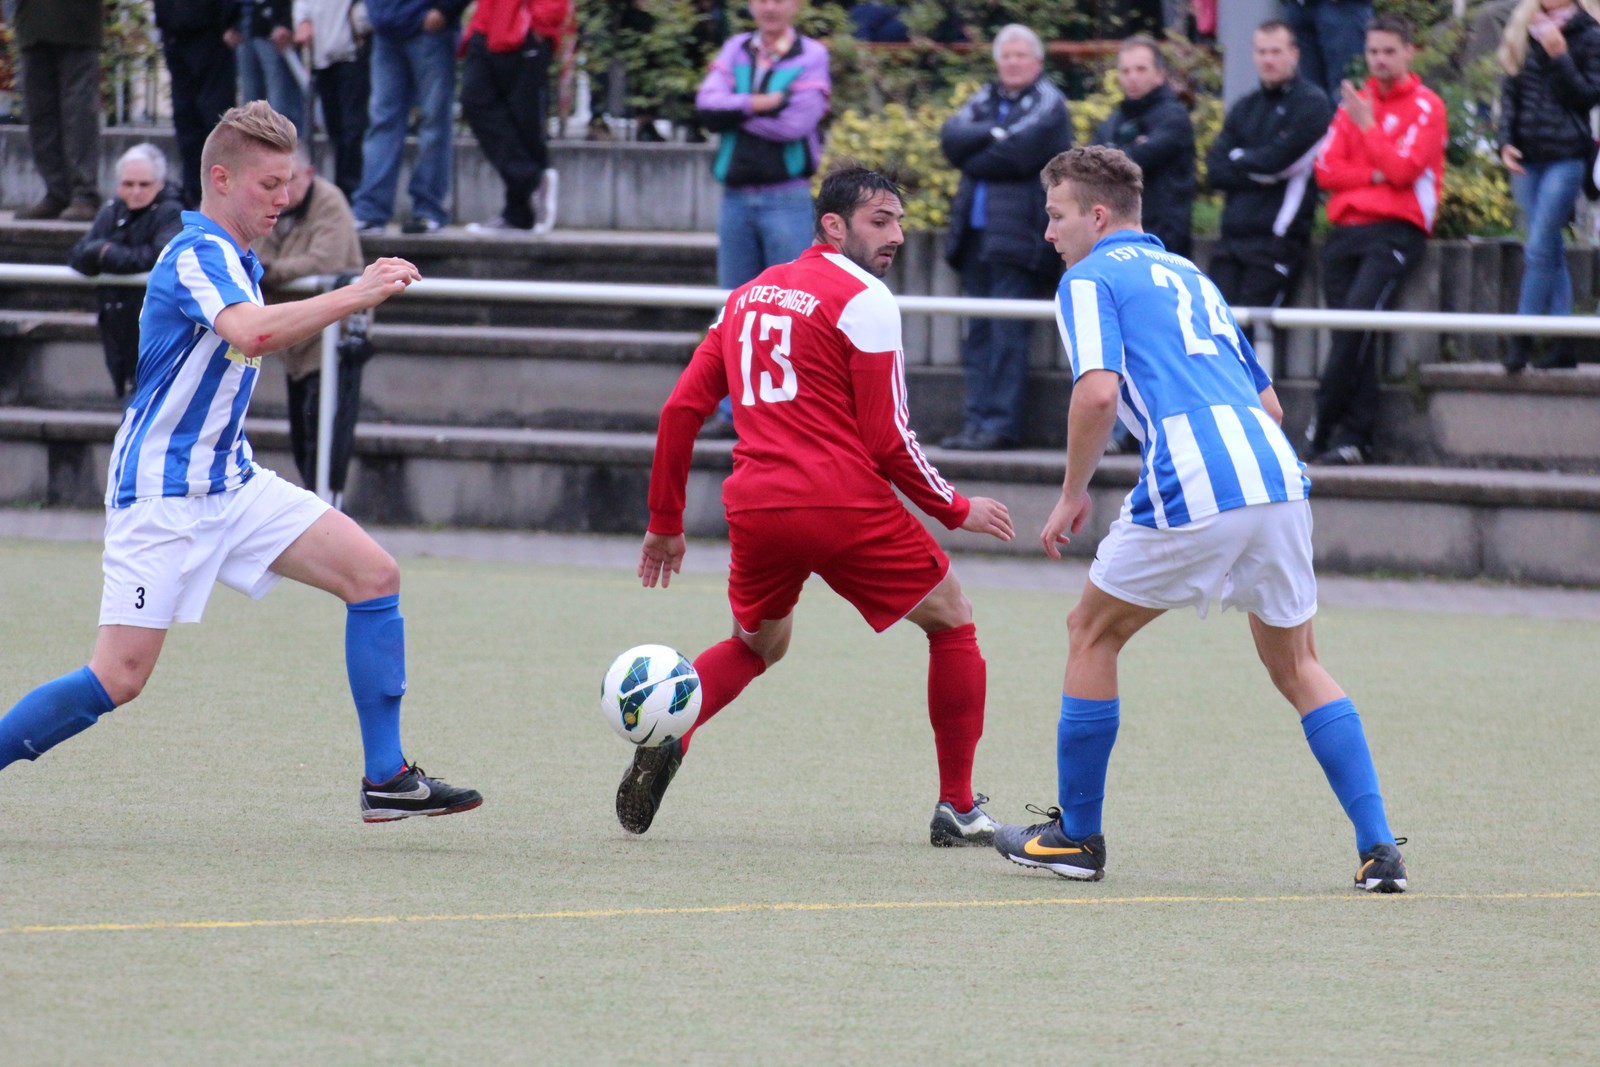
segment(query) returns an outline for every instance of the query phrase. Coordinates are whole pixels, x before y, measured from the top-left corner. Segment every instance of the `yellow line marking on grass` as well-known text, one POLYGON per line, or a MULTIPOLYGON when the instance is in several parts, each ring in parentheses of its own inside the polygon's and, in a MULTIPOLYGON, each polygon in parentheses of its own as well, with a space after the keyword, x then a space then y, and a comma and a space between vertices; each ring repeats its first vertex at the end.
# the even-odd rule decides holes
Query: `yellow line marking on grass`
MULTIPOLYGON (((529 912, 316 917, 240 920, 156 920, 147 922, 59 924, 0 927, 0 936, 15 935, 132 932, 480 922, 518 922, 567 919, 594 919, 758 913, 863 911, 876 910, 1002 908, 1072 905, 1188 904, 1242 904, 1358 901, 1368 898, 1352 894, 1338 897, 1323 895, 1235 896, 1170 896, 1042 898, 1006 900, 736 903, 726 905, 559 910, 529 912)), ((1600 890, 1587 891, 1523 892, 1468 894, 1408 894, 1400 899, 1410 901, 1502 901, 1600 898, 1600 890)))

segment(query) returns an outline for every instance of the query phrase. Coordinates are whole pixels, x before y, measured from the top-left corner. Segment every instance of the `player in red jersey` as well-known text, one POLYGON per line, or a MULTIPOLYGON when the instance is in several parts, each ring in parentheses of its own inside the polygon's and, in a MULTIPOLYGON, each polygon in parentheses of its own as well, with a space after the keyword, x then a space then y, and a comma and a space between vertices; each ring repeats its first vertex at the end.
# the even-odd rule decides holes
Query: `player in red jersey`
POLYGON ((699 721, 683 739, 637 751, 617 793, 617 818, 630 833, 645 833, 694 733, 787 651, 795 606, 805 579, 816 572, 880 633, 904 617, 927 631, 929 643, 928 699, 940 779, 940 796, 929 831, 933 845, 989 844, 995 827, 971 789, 971 769, 983 722, 986 676, 970 608, 943 550, 895 496, 895 488, 944 526, 1011 540, 1012 523, 1005 505, 985 497, 964 498, 935 470, 909 426, 899 309, 882 279, 901 244, 902 195, 892 180, 856 165, 826 175, 815 205, 817 244, 791 262, 770 268, 731 294, 662 410, 649 494, 650 520, 637 570, 645 587, 667 586, 684 558, 683 510, 695 435, 723 397, 732 394, 738 438, 723 493, 731 548, 729 594, 735 633, 694 660, 703 691, 699 721))

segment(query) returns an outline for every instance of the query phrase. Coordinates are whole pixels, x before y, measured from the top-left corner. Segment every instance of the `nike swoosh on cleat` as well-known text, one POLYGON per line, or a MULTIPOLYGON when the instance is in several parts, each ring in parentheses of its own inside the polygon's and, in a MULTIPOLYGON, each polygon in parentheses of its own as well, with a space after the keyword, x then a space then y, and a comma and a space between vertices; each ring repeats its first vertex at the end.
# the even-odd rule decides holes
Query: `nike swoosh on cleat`
POLYGON ((416 788, 405 792, 381 792, 373 790, 368 790, 366 795, 372 798, 403 800, 423 800, 431 797, 431 788, 424 782, 418 784, 416 788))
POLYGON ((1022 853, 1033 856, 1045 856, 1075 854, 1085 853, 1087 850, 1081 847, 1070 847, 1064 848, 1039 845, 1040 835, 1036 835, 1023 846, 1022 853))
POLYGON ((33 746, 30 739, 23 739, 22 743, 25 748, 36 757, 43 754, 33 746))

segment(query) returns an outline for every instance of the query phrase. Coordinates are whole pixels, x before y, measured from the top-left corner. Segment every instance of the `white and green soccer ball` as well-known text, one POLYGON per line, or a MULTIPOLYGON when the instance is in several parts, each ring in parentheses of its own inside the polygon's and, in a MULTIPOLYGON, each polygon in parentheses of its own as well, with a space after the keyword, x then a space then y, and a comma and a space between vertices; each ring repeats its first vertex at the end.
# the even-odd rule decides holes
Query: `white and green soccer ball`
POLYGON ((605 674, 601 689, 600 706, 605 719, 619 735, 632 744, 643 747, 658 747, 683 736, 698 720, 702 697, 699 678, 692 664, 677 651, 667 646, 648 644, 629 649, 615 659, 605 674))

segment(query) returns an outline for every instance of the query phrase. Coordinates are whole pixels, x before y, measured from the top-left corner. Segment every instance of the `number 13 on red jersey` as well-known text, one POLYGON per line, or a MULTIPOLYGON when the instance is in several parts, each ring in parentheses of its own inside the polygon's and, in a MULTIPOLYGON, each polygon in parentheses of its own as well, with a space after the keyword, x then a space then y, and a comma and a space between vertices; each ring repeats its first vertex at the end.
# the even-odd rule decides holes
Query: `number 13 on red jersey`
POLYGON ((743 391, 740 403, 744 406, 754 406, 758 395, 761 401, 774 403, 794 400, 798 391, 798 381, 789 357, 791 342, 792 316, 776 315, 751 310, 745 314, 740 334, 743 391), (772 372, 768 369, 760 370, 757 383, 753 383, 752 374, 758 344, 762 347, 764 356, 782 370, 782 383, 774 387, 772 372))

